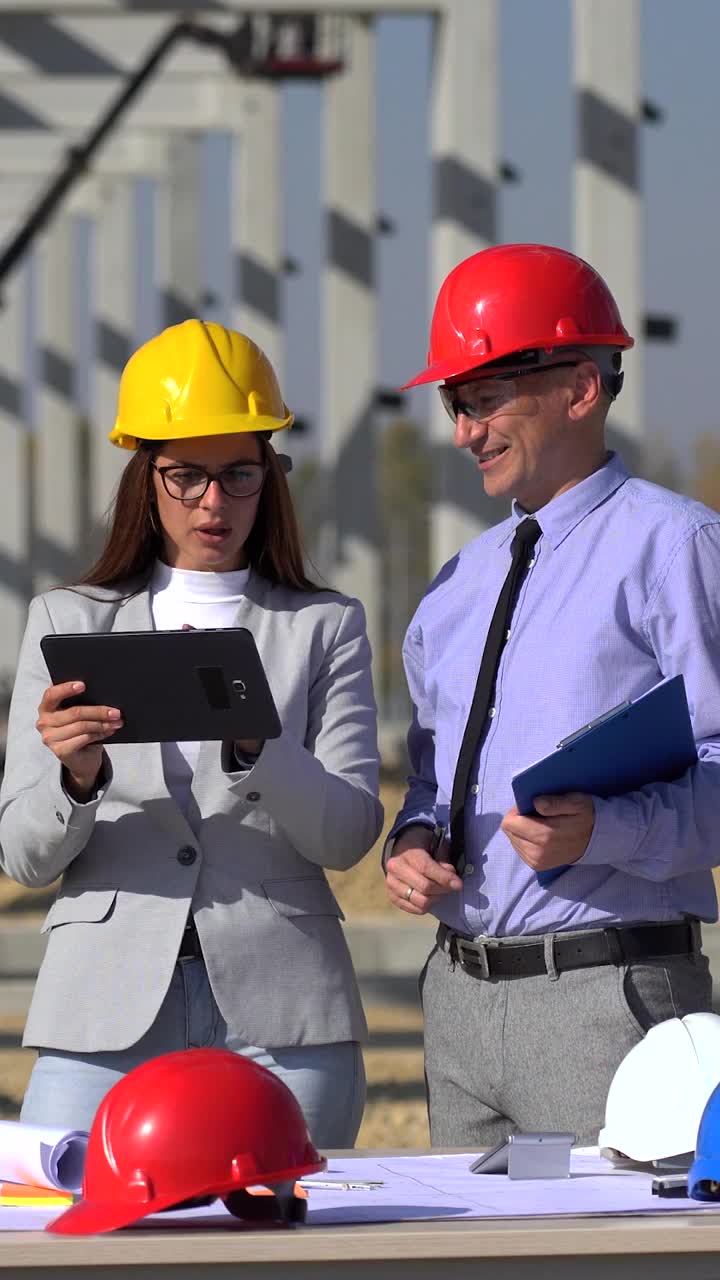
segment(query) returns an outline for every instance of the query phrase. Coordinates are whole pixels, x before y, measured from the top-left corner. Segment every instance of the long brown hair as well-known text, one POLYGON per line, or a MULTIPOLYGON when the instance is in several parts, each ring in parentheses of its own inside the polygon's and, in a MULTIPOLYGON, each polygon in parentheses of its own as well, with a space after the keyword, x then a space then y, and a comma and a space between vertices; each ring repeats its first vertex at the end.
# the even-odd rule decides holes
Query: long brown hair
MULTIPOLYGON (((110 511, 105 545, 97 561, 78 582, 78 586, 112 588, 140 580, 134 590, 140 590, 162 552, 162 535, 154 502, 152 467, 154 456, 164 442, 154 441, 151 446, 142 442, 126 466, 119 483, 115 500, 110 511)), ((303 551, 296 514, 285 474, 277 455, 261 433, 257 433, 260 442, 266 473, 255 521, 245 546, 250 566, 270 582, 305 591, 324 590, 305 575, 303 551)))

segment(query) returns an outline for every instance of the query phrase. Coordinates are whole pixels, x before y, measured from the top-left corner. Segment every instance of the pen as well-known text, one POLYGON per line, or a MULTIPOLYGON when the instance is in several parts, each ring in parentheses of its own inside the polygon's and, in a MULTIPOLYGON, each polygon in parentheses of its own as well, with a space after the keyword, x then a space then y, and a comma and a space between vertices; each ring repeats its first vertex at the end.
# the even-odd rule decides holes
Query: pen
POLYGON ((314 1178, 300 1179, 301 1185, 308 1189, 317 1188, 343 1190, 355 1189, 374 1190, 384 1185, 383 1181, 367 1180, 348 1180, 344 1179, 332 1180, 319 1180, 314 1178))

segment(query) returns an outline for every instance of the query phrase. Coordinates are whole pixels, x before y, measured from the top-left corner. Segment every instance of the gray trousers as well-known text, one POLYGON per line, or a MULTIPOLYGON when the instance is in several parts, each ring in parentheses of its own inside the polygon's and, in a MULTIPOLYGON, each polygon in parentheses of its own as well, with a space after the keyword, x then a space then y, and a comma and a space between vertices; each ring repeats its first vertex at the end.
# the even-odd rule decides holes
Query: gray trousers
POLYGON ((514 1131, 572 1130, 583 1144, 594 1144, 602 1127, 608 1090, 619 1062, 653 1024, 670 1018, 711 1009, 712 985, 707 959, 702 953, 649 959, 627 965, 603 965, 551 974, 485 980, 470 976, 436 945, 419 979, 425 1026, 425 1072, 432 1145, 474 1148, 493 1145, 514 1131))

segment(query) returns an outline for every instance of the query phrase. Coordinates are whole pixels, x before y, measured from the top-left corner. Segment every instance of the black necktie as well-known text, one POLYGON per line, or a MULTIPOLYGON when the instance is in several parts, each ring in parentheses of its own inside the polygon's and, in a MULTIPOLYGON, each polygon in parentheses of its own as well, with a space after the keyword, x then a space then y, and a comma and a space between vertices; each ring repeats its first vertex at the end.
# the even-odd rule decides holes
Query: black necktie
POLYGON ((511 544, 511 565, 499 596, 488 631, 472 702, 465 729, 454 778, 450 812, 450 828, 451 836, 450 859, 461 876, 465 866, 465 852, 464 810, 468 783, 476 750, 485 729, 501 653, 506 641, 509 622, 529 555, 542 532, 536 520, 528 517, 519 524, 511 544))

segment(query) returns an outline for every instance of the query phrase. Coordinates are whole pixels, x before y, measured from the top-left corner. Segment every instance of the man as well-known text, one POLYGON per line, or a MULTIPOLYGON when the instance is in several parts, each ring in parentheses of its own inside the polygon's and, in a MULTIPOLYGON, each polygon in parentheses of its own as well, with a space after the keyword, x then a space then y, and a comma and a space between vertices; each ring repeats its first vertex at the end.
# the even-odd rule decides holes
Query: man
POLYGON ((514 1130, 573 1130, 581 1141, 596 1141, 612 1076, 623 1057, 653 1023, 711 1007, 711 981, 699 944, 699 920, 713 921, 717 913, 711 869, 720 857, 720 515, 686 498, 629 476, 620 458, 605 448, 605 418, 622 385, 621 354, 632 345, 606 284, 588 264, 563 250, 539 245, 507 245, 480 252, 453 269, 441 288, 433 319, 427 369, 407 385, 435 381, 454 426, 454 444, 473 453, 487 495, 513 500, 510 517, 469 543, 438 574, 411 621, 404 647, 405 668, 415 712, 408 740, 413 775, 386 849, 387 890, 394 905, 410 915, 435 914, 441 924, 422 979, 427 1079, 432 1143, 473 1147, 495 1143, 514 1130), (679 672, 684 677, 700 761, 680 778, 609 799, 576 793, 535 798, 533 816, 520 816, 513 804, 511 777, 596 716, 679 672))

